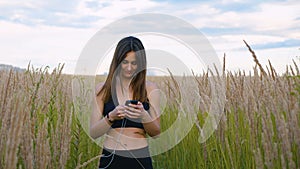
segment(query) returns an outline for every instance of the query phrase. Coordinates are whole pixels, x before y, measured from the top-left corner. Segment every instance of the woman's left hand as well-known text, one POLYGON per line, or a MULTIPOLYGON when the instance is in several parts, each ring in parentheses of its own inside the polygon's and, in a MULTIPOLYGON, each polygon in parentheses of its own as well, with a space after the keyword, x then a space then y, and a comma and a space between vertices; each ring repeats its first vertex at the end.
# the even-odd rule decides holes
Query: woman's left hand
POLYGON ((125 116, 130 118, 135 119, 141 118, 142 119, 148 114, 146 110, 144 109, 143 105, 139 100, 138 104, 134 105, 136 104, 129 104, 129 106, 124 106, 125 108, 125 116))

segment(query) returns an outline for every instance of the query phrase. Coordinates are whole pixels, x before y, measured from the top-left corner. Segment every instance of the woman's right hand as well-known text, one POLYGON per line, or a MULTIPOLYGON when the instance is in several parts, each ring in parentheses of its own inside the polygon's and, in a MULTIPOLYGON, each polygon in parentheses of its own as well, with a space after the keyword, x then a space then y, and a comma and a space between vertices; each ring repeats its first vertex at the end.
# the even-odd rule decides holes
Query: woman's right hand
POLYGON ((113 111, 109 112, 109 120, 115 121, 116 120, 120 120, 124 118, 125 118, 125 110, 126 110, 124 106, 125 105, 118 105, 113 111))

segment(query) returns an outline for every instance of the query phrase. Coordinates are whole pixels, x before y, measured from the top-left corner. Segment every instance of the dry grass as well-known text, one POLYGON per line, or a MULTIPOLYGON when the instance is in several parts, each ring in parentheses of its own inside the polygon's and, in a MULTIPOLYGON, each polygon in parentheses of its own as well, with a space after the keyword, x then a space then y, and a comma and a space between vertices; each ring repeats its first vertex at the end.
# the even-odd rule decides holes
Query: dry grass
POLYGON ((71 136, 71 120, 72 112, 70 88, 70 80, 61 74, 62 67, 59 67, 50 74, 47 72, 47 68, 38 70, 30 69, 25 73, 21 73, 2 71, 0 72, 2 89, 0 93, 5 93, 0 97, 1 107, 0 150, 1 148, 0 168, 16 168, 12 166, 24 168, 62 168, 65 166, 69 156, 69 147, 71 136))

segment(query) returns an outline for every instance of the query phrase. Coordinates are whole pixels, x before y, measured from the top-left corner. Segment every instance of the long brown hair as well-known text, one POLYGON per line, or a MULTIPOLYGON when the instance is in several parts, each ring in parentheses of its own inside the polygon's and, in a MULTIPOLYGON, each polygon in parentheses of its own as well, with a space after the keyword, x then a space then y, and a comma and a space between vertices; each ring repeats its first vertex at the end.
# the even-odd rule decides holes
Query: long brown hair
POLYGON ((136 100, 143 102, 147 101, 146 80, 146 55, 144 47, 142 43, 138 38, 131 36, 123 38, 119 41, 115 50, 113 58, 110 67, 109 71, 108 76, 102 88, 97 94, 97 97, 100 93, 103 94, 103 99, 104 103, 108 102, 110 100, 108 99, 113 99, 114 103, 117 103, 116 90, 116 76, 118 76, 120 72, 120 66, 121 62, 125 59, 127 53, 133 51, 135 52, 136 59, 137 65, 137 70, 132 79, 129 87, 132 89, 133 93, 133 99, 136 100))

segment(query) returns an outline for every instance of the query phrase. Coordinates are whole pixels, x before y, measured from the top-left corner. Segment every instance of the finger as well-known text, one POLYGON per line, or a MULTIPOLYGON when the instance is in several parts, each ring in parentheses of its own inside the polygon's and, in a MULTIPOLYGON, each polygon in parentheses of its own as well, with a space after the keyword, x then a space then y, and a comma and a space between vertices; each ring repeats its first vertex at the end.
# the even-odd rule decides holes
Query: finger
POLYGON ((132 118, 139 118, 140 114, 135 112, 130 111, 126 111, 126 116, 132 118))
POLYGON ((141 109, 128 107, 125 111, 125 112, 128 111, 139 115, 140 114, 142 110, 141 109))
POLYGON ((129 104, 129 106, 126 106, 123 108, 131 110, 138 109, 143 109, 144 108, 142 104, 141 105, 129 104))
POLYGON ((142 106, 142 104, 129 104, 129 106, 134 108, 137 109, 138 108, 139 110, 142 106))
POLYGON ((125 110, 120 110, 115 114, 120 115, 121 115, 125 114, 125 110))
POLYGON ((123 110, 124 108, 124 106, 123 105, 119 105, 115 108, 117 108, 117 110, 123 110))
POLYGON ((118 113, 120 113, 124 112, 125 108, 123 107, 118 107, 117 110, 118 113))
POLYGON ((133 111, 135 109, 129 106, 125 106, 124 109, 125 107, 124 111, 126 112, 127 111, 133 111))
POLYGON ((126 117, 129 118, 134 119, 138 119, 139 117, 140 116, 136 116, 127 114, 126 117))
POLYGON ((137 108, 141 106, 142 105, 139 101, 137 104, 133 104, 129 103, 128 105, 124 105, 124 107, 132 107, 137 108))
POLYGON ((119 114, 118 117, 122 119, 125 117, 125 114, 119 114))

